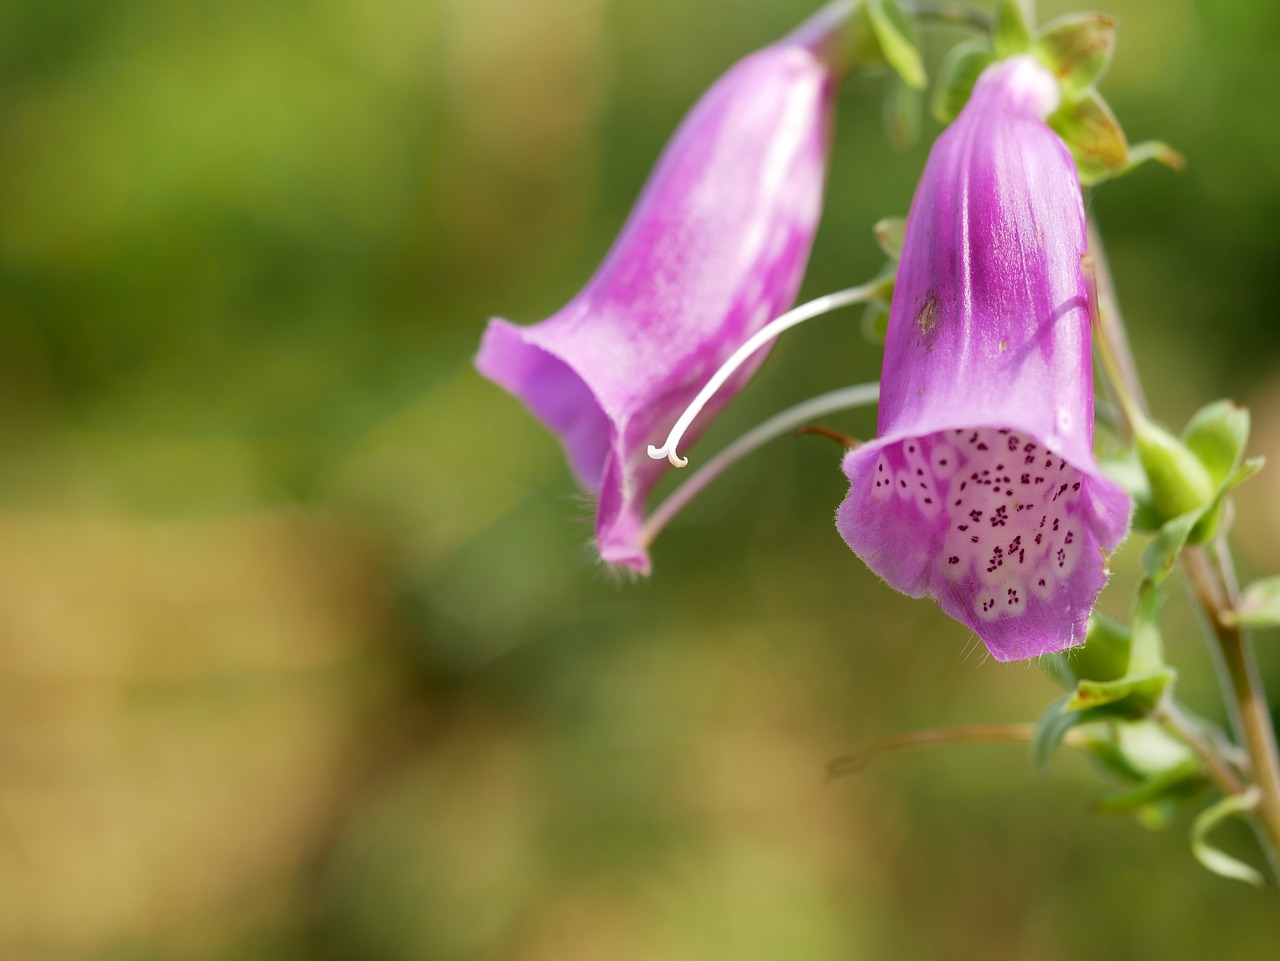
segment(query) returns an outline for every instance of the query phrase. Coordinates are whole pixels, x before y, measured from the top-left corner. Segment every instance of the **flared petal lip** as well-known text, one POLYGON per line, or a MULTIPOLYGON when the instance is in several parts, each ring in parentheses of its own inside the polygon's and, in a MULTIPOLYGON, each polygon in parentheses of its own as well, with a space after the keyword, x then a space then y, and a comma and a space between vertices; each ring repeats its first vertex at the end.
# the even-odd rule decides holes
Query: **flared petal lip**
POLYGON ((605 408, 593 386, 571 362, 552 347, 538 342, 536 326, 519 326, 499 317, 491 318, 473 362, 479 373, 517 397, 534 416, 558 438, 575 477, 583 488, 597 495, 602 481, 603 466, 593 474, 586 469, 585 458, 574 451, 572 442, 561 427, 550 420, 539 408, 531 385, 513 374, 500 358, 514 349, 524 352, 536 351, 559 363, 574 377, 589 396, 597 411, 610 423, 610 447, 616 452, 618 430, 616 420, 605 408))
MULTIPOLYGON (((924 418, 908 426, 902 426, 862 444, 847 453, 842 460, 842 465, 847 465, 853 457, 869 457, 873 452, 908 439, 953 430, 964 430, 982 428, 1006 428, 1034 438, 1050 453, 1065 460, 1082 473, 1128 499, 1120 486, 1102 471, 1093 455, 1081 457, 1079 451, 1070 449, 1054 436, 1045 436, 1035 426, 1020 420, 1015 416, 980 422, 969 420, 940 419, 924 418)), ((1109 549, 1114 548, 1127 535, 1132 509, 1131 503, 1122 526, 1109 549)))

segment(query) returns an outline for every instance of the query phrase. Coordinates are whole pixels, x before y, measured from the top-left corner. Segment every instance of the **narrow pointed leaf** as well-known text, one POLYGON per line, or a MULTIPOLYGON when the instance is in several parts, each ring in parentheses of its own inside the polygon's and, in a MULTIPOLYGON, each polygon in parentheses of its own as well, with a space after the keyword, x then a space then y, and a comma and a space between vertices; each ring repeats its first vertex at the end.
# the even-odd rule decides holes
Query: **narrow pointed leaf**
POLYGON ((1145 141, 1129 146, 1127 162, 1116 172, 1116 176, 1128 173, 1134 169, 1150 161, 1154 161, 1176 172, 1183 172, 1186 167, 1186 159, 1181 153, 1169 145, 1160 141, 1145 141))
POLYGON ((1234 489, 1256 474, 1265 466, 1266 460, 1264 456, 1257 456, 1245 460, 1228 478, 1224 484, 1224 492, 1228 492, 1234 489))
POLYGON ((1280 576, 1275 576, 1254 582, 1245 590, 1237 606, 1234 616, 1235 621, 1243 627, 1262 629, 1280 627, 1280 576))
POLYGON ((1094 91, 1088 91, 1079 100, 1064 102, 1049 119, 1049 124, 1064 140, 1076 161, 1082 184, 1089 185, 1097 184, 1121 171, 1128 161, 1128 145, 1122 129, 1104 100, 1094 91))
POLYGON ((1125 678, 1113 681, 1081 681, 1066 703, 1065 710, 1078 712, 1105 707, 1110 715, 1134 718, 1145 717, 1157 706, 1164 691, 1175 676, 1170 669, 1148 675, 1125 678))
POLYGON ((1204 509, 1198 509, 1176 517, 1165 523, 1143 553, 1143 568, 1155 584, 1161 583, 1172 570, 1181 551, 1185 546, 1191 531, 1204 513, 1204 509))
POLYGON ((1202 788, 1205 782, 1198 763, 1193 759, 1189 759, 1155 777, 1140 782, 1124 790, 1110 794, 1100 800, 1095 808, 1099 813, 1118 814, 1136 813, 1141 809, 1166 799, 1178 803, 1186 800, 1202 788))
POLYGON ((1260 887, 1265 884, 1265 877, 1253 867, 1211 845, 1208 840, 1209 833, 1220 824, 1229 818, 1246 814, 1256 806, 1259 800, 1257 787, 1241 794, 1228 796, 1200 813, 1193 822, 1190 838, 1192 853, 1201 864, 1213 873, 1226 878, 1237 880, 1260 887))
POLYGON ((1206 506, 1199 521, 1192 529, 1187 539, 1187 543, 1196 544, 1203 543, 1215 536, 1226 513, 1226 495, 1261 470, 1265 463, 1265 457, 1256 457, 1245 460, 1228 476, 1217 491, 1213 500, 1206 506))
POLYGON ((1027 52, 1032 46, 1032 34, 1017 0, 998 0, 993 42, 996 53, 1001 58, 1027 52))
POLYGON ((1058 19, 1046 26, 1035 43, 1035 52, 1057 76, 1068 99, 1072 99, 1097 83, 1108 68, 1115 47, 1116 19, 1104 14, 1092 13, 1079 13, 1058 19))
POLYGON ((895 0, 867 0, 866 7, 874 33, 884 59, 895 71, 906 85, 916 90, 924 90, 927 79, 922 59, 913 37, 914 31, 910 21, 906 18, 895 0))
POLYGON ((1191 418, 1182 434, 1182 441, 1204 466, 1215 484, 1222 485, 1240 462, 1250 432, 1250 416, 1248 410, 1227 400, 1220 400, 1205 406, 1191 418))
POLYGON ((1082 713, 1067 710, 1068 695, 1053 702, 1038 718, 1032 743, 1032 755, 1037 768, 1045 774, 1049 769, 1052 756, 1069 730, 1087 719, 1082 713))

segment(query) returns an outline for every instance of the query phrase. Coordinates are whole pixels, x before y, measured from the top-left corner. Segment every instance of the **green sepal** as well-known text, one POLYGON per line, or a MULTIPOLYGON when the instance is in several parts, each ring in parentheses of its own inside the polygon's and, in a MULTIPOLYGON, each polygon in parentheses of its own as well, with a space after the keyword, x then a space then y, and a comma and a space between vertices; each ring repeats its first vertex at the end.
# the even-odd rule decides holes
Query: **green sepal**
POLYGON ((1063 139, 1075 159, 1081 183, 1086 186, 1098 184, 1122 171, 1128 162, 1129 156, 1128 144, 1122 129, 1108 106, 1095 90, 1086 90, 1075 100, 1065 100, 1048 119, 1048 124, 1063 139))
POLYGON ((1079 748, 1090 755, 1106 769, 1131 785, 1159 778, 1171 771, 1183 768, 1190 762, 1199 763, 1194 752, 1156 721, 1147 718, 1130 721, 1118 721, 1106 724, 1096 724, 1080 732, 1077 742, 1079 748))
POLYGON ((927 82, 925 68, 915 40, 915 31, 912 22, 905 16, 896 0, 866 0, 864 7, 883 61, 889 64, 908 87, 917 90, 923 90, 927 82))
POLYGON ((1254 868, 1209 843, 1208 836, 1211 831, 1227 819, 1249 813, 1258 804, 1258 792, 1256 787, 1243 793, 1229 795, 1202 811, 1193 822, 1190 834, 1191 852, 1203 866, 1215 874, 1226 878, 1238 880, 1260 887, 1265 885, 1265 877, 1254 868))
POLYGON ((1125 164, 1115 172, 1114 177, 1126 174, 1150 161, 1154 161, 1176 172, 1183 172, 1186 167, 1186 159, 1180 152, 1164 142, 1151 140, 1129 145, 1128 158, 1125 164))
POLYGON ((1095 718, 1104 714, 1109 717, 1138 718, 1144 717, 1151 713, 1159 703, 1166 689, 1176 676, 1172 669, 1166 669, 1141 676, 1127 677, 1110 681, 1081 681, 1067 700, 1064 710, 1080 713, 1090 712, 1095 718))
POLYGON ((1030 28, 1025 19, 1021 8, 1017 0, 997 0, 995 21, 992 39, 995 51, 1000 59, 1028 52, 1032 47, 1033 38, 1030 28))
POLYGON ((883 106, 883 121, 887 138, 891 146, 900 150, 909 149, 919 138, 923 108, 923 93, 908 86, 896 75, 890 77, 886 88, 883 106))
POLYGON ((1187 544, 1200 544, 1209 540, 1217 534, 1225 511, 1225 498, 1228 493, 1260 470, 1265 464, 1265 458, 1255 457, 1244 461, 1220 484, 1208 502, 1164 523, 1143 553, 1143 566, 1149 577, 1158 584, 1171 572, 1179 554, 1187 544))
POLYGON ((1203 466, 1216 486, 1223 485, 1241 461, 1250 431, 1250 411, 1228 400, 1220 400, 1208 404, 1193 415, 1182 432, 1182 441, 1203 466))
POLYGON ((955 119, 968 101, 979 76, 996 58, 988 46, 975 40, 958 44, 949 51, 940 69, 940 77, 935 87, 932 103, 932 113, 940 123, 948 124, 955 119))
POLYGON ((1085 645, 1041 658, 1042 668, 1064 688, 1074 689, 1081 680, 1110 681, 1123 677, 1128 669, 1130 657, 1131 635, 1128 625, 1096 610, 1090 615, 1085 645))
POLYGON ((1198 760, 1189 757, 1177 765, 1153 777, 1138 781, 1126 789, 1108 795, 1099 800, 1095 806, 1096 812, 1110 814, 1134 814, 1148 826, 1153 828, 1166 826, 1174 814, 1177 807, 1200 791, 1207 783, 1198 760))
POLYGON ((1232 621, 1244 628, 1265 629, 1280 627, 1280 576, 1274 576, 1253 582, 1244 590, 1235 609, 1229 616, 1232 621))
POLYGON ((887 257, 896 262, 900 260, 905 239, 906 219, 902 218, 891 217, 881 219, 873 226, 873 232, 876 243, 887 257))
MULTIPOLYGON (((1077 722, 1073 747, 1090 756, 1105 770, 1119 778, 1125 784, 1121 789, 1098 800, 1096 808, 1101 813, 1132 814, 1146 826, 1154 829, 1166 826, 1183 803, 1202 789, 1207 782, 1202 766, 1193 751, 1156 721, 1146 718, 1133 720, 1099 717, 1096 711, 1083 713, 1086 721, 1104 721, 1100 723, 1077 722)), ((1066 725, 1065 717, 1057 724, 1066 725)))
POLYGON ((1116 20, 1104 14, 1096 13, 1079 13, 1062 17, 1045 26, 1035 41, 1034 53, 1058 78, 1064 97, 1074 100, 1097 83, 1109 67, 1116 43, 1116 20))
POLYGON ((1143 677, 1129 677, 1107 682, 1081 681, 1073 692, 1054 701, 1038 718, 1032 742, 1032 756, 1040 771, 1048 771, 1052 755, 1070 730, 1078 726, 1097 722, 1134 721, 1147 717, 1159 703, 1164 692, 1175 677, 1173 670, 1165 670, 1143 677))
POLYGON ((882 345, 886 342, 889 316, 889 307, 881 301, 873 300, 867 304, 861 319, 861 329, 864 337, 872 344, 882 345))
POLYGON ((1159 516, 1168 521, 1206 506, 1213 497, 1218 485, 1208 469, 1184 441, 1157 424, 1145 420, 1134 424, 1135 443, 1140 461, 1147 475, 1151 490, 1151 503, 1159 516))

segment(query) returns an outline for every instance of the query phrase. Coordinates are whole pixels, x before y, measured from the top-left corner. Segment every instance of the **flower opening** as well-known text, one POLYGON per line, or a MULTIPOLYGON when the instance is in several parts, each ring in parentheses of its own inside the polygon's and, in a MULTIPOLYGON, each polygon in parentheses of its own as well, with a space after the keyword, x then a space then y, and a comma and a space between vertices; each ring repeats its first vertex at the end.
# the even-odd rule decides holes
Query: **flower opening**
POLYGON ((1092 455, 1093 405, 1088 288, 1080 261, 1086 250, 1085 217, 1075 168, 1067 149, 1043 121, 1058 97, 1052 76, 1030 58, 1018 57, 994 65, 981 76, 969 104, 933 147, 910 212, 887 332, 877 439, 847 454, 842 466, 852 486, 836 517, 838 529, 851 548, 892 587, 911 596, 932 596, 946 613, 973 629, 999 661, 1030 657, 1083 643, 1087 617, 1106 579, 1105 558, 1127 532, 1130 503, 1126 494, 1100 472, 1092 455))

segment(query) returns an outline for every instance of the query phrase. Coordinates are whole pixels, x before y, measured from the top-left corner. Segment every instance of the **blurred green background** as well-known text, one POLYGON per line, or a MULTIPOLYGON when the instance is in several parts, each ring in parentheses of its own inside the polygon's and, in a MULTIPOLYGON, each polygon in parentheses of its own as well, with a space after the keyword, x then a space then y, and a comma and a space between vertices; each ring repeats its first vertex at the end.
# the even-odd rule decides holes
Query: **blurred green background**
MULTIPOLYGON (((823 786, 824 763, 878 735, 922 726, 1031 720, 1057 692, 1034 665, 997 665, 933 606, 892 596, 842 545, 830 521, 845 488, 833 447, 818 438, 783 439, 707 491, 657 543, 652 580, 621 584, 599 569, 588 548, 590 517, 551 438, 469 364, 488 315, 533 323, 559 308, 593 271, 668 134, 700 92, 736 58, 784 33, 814 7, 792 0, 730 6, 673 0, 6 0, 0 7, 0 957, 20 959, 502 959, 1159 959, 1274 956, 1276 897, 1207 875, 1189 857, 1184 819, 1161 834, 1089 811, 1106 787, 1084 761, 1063 752, 1043 777, 1020 746, 975 746, 884 759, 856 777, 823 786)), ((1165 138, 1189 156, 1185 175, 1147 168, 1092 194, 1155 409, 1176 425, 1205 400, 1227 393, 1254 408, 1254 450, 1274 464, 1241 492, 1238 543, 1245 574, 1280 571, 1280 355, 1273 290, 1280 253, 1280 7, 1270 0, 1119 0, 1121 47, 1103 88, 1133 139, 1165 138)), ((805 291, 814 295, 864 280, 880 267, 870 224, 905 211, 927 148, 895 153, 880 132, 881 78, 845 84, 824 217, 805 291)), ((781 342, 763 372, 694 451, 697 457, 789 402, 878 373, 852 313, 818 321, 781 342)), ((1224 717, 1185 601, 1165 611, 1185 698, 1209 716, 1224 717)), ((1104 608, 1124 615, 1141 544, 1122 552, 1104 608)), ((1280 657, 1264 637, 1263 668, 1280 696, 1280 657)), ((830 419, 855 435, 874 429, 866 412, 830 419)), ((950 37, 935 34, 927 49, 935 67, 950 37)), ((1042 2, 1042 20, 1070 8, 1042 2)))

